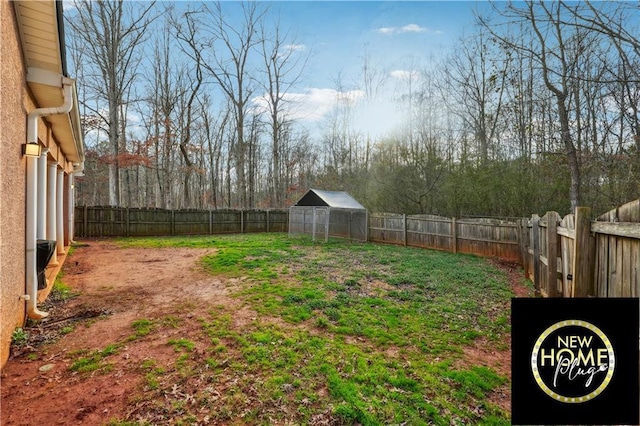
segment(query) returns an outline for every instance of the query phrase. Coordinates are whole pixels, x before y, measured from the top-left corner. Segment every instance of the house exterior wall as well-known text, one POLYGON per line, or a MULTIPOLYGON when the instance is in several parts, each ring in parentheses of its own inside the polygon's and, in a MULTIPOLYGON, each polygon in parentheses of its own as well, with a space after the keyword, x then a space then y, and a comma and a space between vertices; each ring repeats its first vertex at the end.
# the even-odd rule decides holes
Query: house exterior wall
POLYGON ((26 140, 26 123, 27 109, 31 103, 28 98, 21 49, 15 15, 12 3, 0 0, 0 66, 2 78, 0 82, 0 167, 0 310, 1 314, 0 333, 0 365, 4 365, 8 357, 12 332, 23 323, 25 315, 25 304, 18 299, 25 293, 25 219, 26 162, 21 153, 21 146, 26 140))
MULTIPOLYGON (((23 56, 18 26, 13 1, 0 0, 0 100, 0 367, 4 366, 10 354, 11 336, 16 327, 24 326, 26 318, 26 302, 20 299, 26 292, 26 158, 22 156, 22 145, 27 139, 27 119, 29 112, 37 108, 26 81, 26 68, 23 56)), ((49 159, 57 162, 59 169, 65 171, 64 181, 67 182, 67 174, 73 170, 73 165, 67 160, 57 144, 50 127, 45 120, 40 119, 38 129, 38 138, 41 145, 50 148, 49 159)), ((53 283, 51 278, 50 286, 38 293, 38 298, 41 302, 48 294, 53 283)), ((57 268, 46 275, 55 277, 61 265, 57 268)), ((66 211, 63 220, 66 233, 67 221, 66 211)))

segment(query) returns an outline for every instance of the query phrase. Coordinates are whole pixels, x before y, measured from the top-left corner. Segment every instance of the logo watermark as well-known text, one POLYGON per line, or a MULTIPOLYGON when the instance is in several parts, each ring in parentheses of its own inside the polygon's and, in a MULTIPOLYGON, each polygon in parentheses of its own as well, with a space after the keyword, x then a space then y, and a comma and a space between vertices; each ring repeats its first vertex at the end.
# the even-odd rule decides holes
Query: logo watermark
POLYGON ((562 403, 583 403, 591 400, 601 394, 609 384, 615 371, 615 353, 609 338, 596 326, 586 321, 578 320, 566 320, 555 323, 545 330, 536 341, 531 356, 531 369, 537 384, 548 396, 562 403))

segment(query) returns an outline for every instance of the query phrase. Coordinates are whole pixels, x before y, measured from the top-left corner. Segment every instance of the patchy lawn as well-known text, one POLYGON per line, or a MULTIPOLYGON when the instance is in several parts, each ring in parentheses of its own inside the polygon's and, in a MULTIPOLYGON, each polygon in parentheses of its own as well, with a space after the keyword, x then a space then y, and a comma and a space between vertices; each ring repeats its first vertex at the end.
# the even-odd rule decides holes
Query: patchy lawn
POLYGON ((66 423, 126 425, 193 424, 509 424, 510 374, 509 304, 513 282, 522 294, 521 280, 510 269, 477 257, 400 247, 335 241, 317 245, 304 238, 289 238, 284 234, 252 234, 248 235, 85 241, 68 260, 58 290, 48 307, 51 318, 26 328, 2 376, 2 424, 66 423))

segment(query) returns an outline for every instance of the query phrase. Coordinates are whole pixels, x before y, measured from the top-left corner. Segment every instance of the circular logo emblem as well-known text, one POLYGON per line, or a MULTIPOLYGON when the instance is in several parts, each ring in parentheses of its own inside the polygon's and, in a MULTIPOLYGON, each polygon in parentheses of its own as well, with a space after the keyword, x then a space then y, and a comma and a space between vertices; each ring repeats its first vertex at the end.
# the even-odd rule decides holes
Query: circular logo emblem
POLYGON ((548 328, 540 335, 535 343, 531 356, 531 369, 536 382, 545 393, 556 400, 565 403, 581 403, 589 401, 601 394, 608 385, 613 375, 615 367, 615 356, 613 348, 608 338, 599 328, 588 322, 579 320, 566 320, 554 324, 548 328))

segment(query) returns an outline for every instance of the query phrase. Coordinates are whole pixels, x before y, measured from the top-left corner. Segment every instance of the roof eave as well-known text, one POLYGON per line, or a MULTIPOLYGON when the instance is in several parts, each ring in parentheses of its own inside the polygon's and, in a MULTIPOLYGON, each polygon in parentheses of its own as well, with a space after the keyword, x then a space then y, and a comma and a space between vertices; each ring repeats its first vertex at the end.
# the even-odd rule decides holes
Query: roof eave
MULTIPOLYGON (((27 84, 38 108, 56 107, 64 103, 64 95, 62 87, 62 78, 66 73, 66 67, 64 55, 64 43, 60 3, 52 0, 44 1, 34 1, 16 0, 14 5, 25 63, 28 72, 27 84)), ((83 138, 81 128, 76 87, 74 81, 73 96, 73 109, 67 114, 50 116, 46 118, 50 125, 55 138, 68 161, 75 163, 81 163, 84 159, 83 138)))

